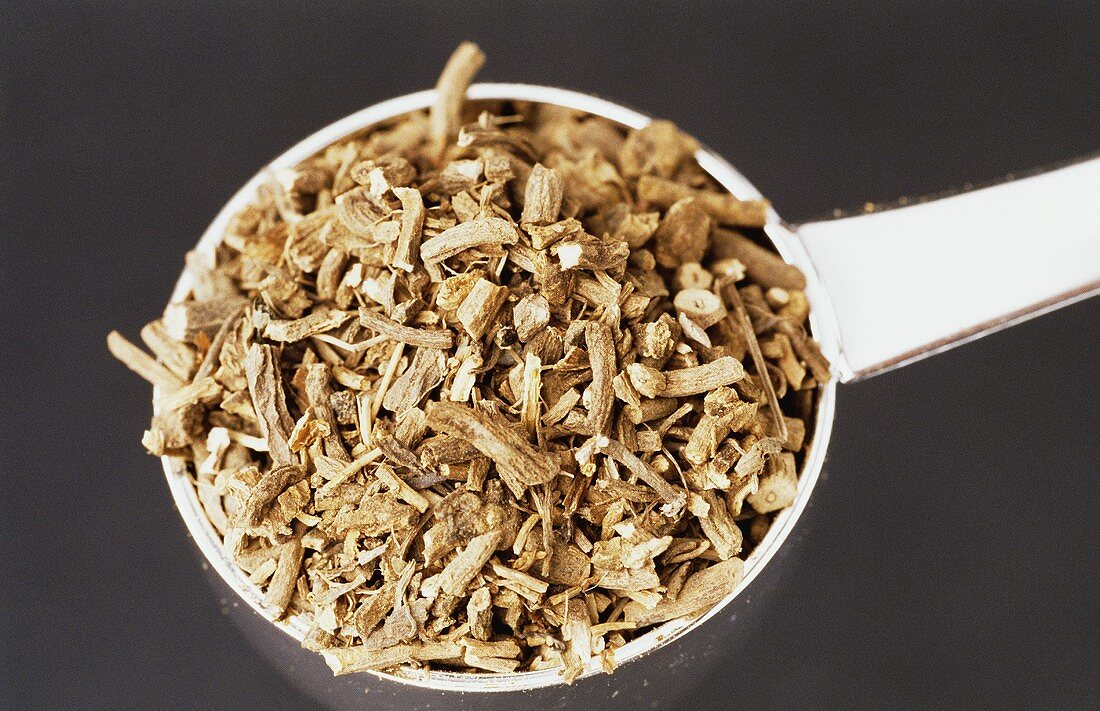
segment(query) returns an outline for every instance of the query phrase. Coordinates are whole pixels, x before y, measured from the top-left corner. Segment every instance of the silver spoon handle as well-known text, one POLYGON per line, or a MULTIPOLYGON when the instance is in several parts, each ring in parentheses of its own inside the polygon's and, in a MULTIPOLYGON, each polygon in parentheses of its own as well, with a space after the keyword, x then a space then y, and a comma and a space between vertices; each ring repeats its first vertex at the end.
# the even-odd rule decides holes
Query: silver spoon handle
POLYGON ((1100 292, 1100 157, 1027 178, 898 209, 802 225, 795 229, 834 305, 841 338, 842 362, 837 364, 842 381, 863 378, 912 362, 1100 292))

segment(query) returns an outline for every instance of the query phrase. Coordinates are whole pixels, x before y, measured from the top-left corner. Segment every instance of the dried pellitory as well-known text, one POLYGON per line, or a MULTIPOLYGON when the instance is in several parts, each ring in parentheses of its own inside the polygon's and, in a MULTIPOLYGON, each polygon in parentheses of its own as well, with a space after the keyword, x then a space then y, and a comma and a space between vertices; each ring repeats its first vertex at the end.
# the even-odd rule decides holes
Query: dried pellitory
POLYGON ((108 337, 110 352, 156 386, 155 416, 142 441, 151 452, 185 462, 207 516, 244 574, 261 589, 271 617, 300 616, 311 630, 304 645, 321 653, 336 674, 407 667, 507 674, 558 666, 567 683, 595 669, 614 670, 616 649, 663 621, 700 614, 730 594, 776 513, 795 501, 818 389, 829 378, 829 367, 809 332, 804 276, 772 251, 761 229, 769 217, 767 201, 737 199, 712 182, 695 160, 698 144, 664 120, 633 131, 598 117, 527 102, 465 102, 466 89, 483 60, 480 50, 466 42, 446 64, 433 106, 366 129, 273 176, 231 222, 217 251, 187 259, 195 290, 141 332, 152 357, 115 332, 108 337))

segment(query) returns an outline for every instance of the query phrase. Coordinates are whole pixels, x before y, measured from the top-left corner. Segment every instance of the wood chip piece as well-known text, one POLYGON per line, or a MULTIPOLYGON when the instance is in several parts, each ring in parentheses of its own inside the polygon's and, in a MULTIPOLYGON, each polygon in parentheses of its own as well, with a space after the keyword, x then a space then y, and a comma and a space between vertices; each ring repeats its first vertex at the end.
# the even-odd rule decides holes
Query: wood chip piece
POLYGON ((331 403, 333 394, 330 387, 331 373, 330 368, 324 364, 314 364, 306 367, 305 388, 308 400, 317 417, 328 425, 329 431, 324 438, 325 451, 328 456, 344 463, 350 463, 352 460, 340 436, 338 424, 331 403))
POLYGON ((180 341, 192 341, 200 332, 212 337, 219 329, 247 300, 241 295, 221 297, 207 301, 186 301, 170 304, 164 312, 163 321, 166 332, 173 338, 180 341))
POLYGON ((603 436, 597 436, 589 439, 577 452, 577 461, 583 463, 591 460, 593 454, 602 453, 612 458, 654 489, 665 503, 663 509, 667 516, 676 516, 686 503, 686 493, 665 480, 648 465, 628 450, 619 442, 603 436))
POLYGON ((646 174, 651 174, 668 179, 672 179, 682 164, 693 157, 699 146, 696 140, 680 131, 672 122, 665 120, 654 120, 642 128, 631 131, 618 150, 618 159, 624 176, 633 178, 646 174))
POLYGON ((582 600, 573 598, 566 603, 565 621, 562 628, 562 635, 567 647, 563 656, 564 663, 563 680, 569 685, 583 674, 593 654, 591 624, 588 608, 582 600))
POLYGON ((550 249, 556 255, 563 269, 613 270, 625 264, 630 252, 628 244, 623 241, 606 241, 591 236, 580 239, 561 240, 550 249))
POLYGON ((625 371, 633 386, 639 394, 648 398, 654 398, 660 395, 665 388, 667 383, 666 375, 659 370, 640 363, 632 363, 627 366, 625 371))

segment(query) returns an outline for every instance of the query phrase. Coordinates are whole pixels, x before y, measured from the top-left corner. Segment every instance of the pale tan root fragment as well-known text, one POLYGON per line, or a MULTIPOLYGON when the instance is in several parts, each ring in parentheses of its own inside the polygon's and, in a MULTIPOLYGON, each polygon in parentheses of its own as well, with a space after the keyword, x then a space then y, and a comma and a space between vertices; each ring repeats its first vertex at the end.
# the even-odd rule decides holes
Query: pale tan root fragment
POLYGON ((557 475, 558 467, 552 458, 546 456, 526 441, 523 437, 501 420, 459 403, 438 402, 427 405, 427 425, 434 430, 462 438, 474 446, 479 452, 493 460, 501 474, 509 478, 521 487, 547 483, 557 475))
POLYGON ((402 530, 412 525, 417 520, 419 513, 414 507, 401 503, 391 491, 365 497, 360 500, 358 508, 341 511, 335 518, 332 527, 337 534, 342 535, 349 531, 357 531, 367 536, 376 536, 382 533, 402 530))
POLYGON ((320 650, 326 662, 335 675, 340 675, 371 670, 380 670, 398 666, 411 662, 428 662, 436 660, 459 658, 463 655, 463 649, 458 643, 450 641, 402 644, 371 651, 362 645, 340 648, 329 648, 320 650))
POLYGON ((442 350, 426 348, 418 348, 414 353, 412 361, 406 370, 396 379, 385 393, 382 403, 383 407, 395 414, 400 415, 410 409, 418 406, 428 393, 441 383, 446 374, 446 358, 442 350))
POLYGON ((480 340, 486 333, 494 322, 498 312, 508 297, 508 289, 494 284, 486 279, 479 279, 472 287, 457 311, 457 318, 467 332, 476 340, 480 340))
POLYGON ((430 131, 436 155, 441 156, 448 142, 458 135, 461 124, 461 111, 467 90, 474 77, 484 63, 485 56, 477 45, 471 42, 463 42, 453 53, 446 64, 436 85, 437 99, 430 109, 430 131))
POLYGON ((694 189, 673 181, 653 176, 643 176, 639 179, 637 190, 639 199, 664 207, 669 207, 678 201, 687 198, 693 198, 700 207, 720 224, 737 227, 762 227, 766 225, 768 208, 771 204, 766 200, 740 200, 726 193, 718 193, 694 189))
POLYGON ((264 606, 271 610, 275 619, 281 619, 286 613, 294 593, 296 584, 304 553, 301 539, 292 536, 287 542, 282 544, 276 569, 264 597, 264 606))
POLYGON ((323 364, 315 364, 306 367, 305 386, 307 398, 317 417, 329 426, 329 434, 325 436, 325 451, 328 456, 344 463, 351 463, 351 458, 339 434, 338 427, 331 403, 330 370, 328 366, 323 364))
POLYGON ((422 495, 397 475, 390 467, 380 466, 375 469, 375 475, 387 485, 398 498, 415 507, 419 512, 424 513, 430 508, 430 502, 422 495))
POLYGON ((618 150, 618 157, 622 172, 627 177, 637 177, 644 174, 653 174, 666 178, 674 177, 679 167, 693 157, 700 146, 695 139, 679 130, 671 121, 658 119, 652 121, 644 127, 630 132, 618 150))
POLYGON ((288 439, 290 447, 293 452, 299 453, 313 445, 317 441, 322 440, 333 433, 328 423, 318 418, 312 407, 307 407, 304 413, 295 424, 288 439))
POLYGON ((713 233, 712 258, 716 260, 735 258, 743 264, 747 275, 752 281, 766 288, 777 287, 785 289, 802 290, 806 289, 806 279, 800 269, 786 262, 776 253, 759 245, 747 237, 731 230, 718 229, 713 233))
POLYGON ((415 268, 418 261, 422 227, 424 222, 425 210, 423 199, 419 191, 412 188, 395 187, 391 189, 402 204, 401 230, 394 251, 392 262, 395 266, 407 272, 412 272, 415 268))
POLYGON ((639 363, 632 363, 627 366, 625 371, 633 386, 639 394, 648 398, 654 398, 660 395, 666 386, 667 379, 664 373, 652 367, 639 363))
POLYGON ((275 348, 267 345, 253 344, 248 353, 245 364, 249 390, 262 433, 267 442, 272 458, 276 465, 296 464, 297 458, 290 449, 289 436, 294 424, 287 411, 285 396, 275 348))
POLYGON ((512 673, 518 668, 520 661, 516 659, 509 659, 497 657, 484 657, 477 654, 469 648, 465 648, 463 660, 466 664, 472 668, 494 673, 503 674, 512 673))
POLYGON ((181 379, 186 380, 190 379, 197 365, 196 359, 197 355, 196 349, 192 346, 172 338, 166 331, 161 320, 157 320, 149 323, 141 329, 141 339, 158 360, 162 364, 181 379))
POLYGON ((572 217, 547 225, 524 224, 524 229, 531 239, 532 246, 537 250, 544 250, 561 240, 571 236, 584 234, 584 228, 581 222, 572 217))
POLYGON ((785 422, 774 385, 771 378, 749 315, 747 311, 743 300, 735 284, 728 280, 719 282, 719 292, 733 305, 734 311, 730 315, 736 324, 747 337, 748 345, 754 364, 761 379, 771 413, 776 425, 778 440, 785 441, 788 435, 785 422))
POLYGON ((641 397, 624 371, 618 373, 613 380, 613 388, 616 398, 628 406, 640 409, 641 405, 641 397))
POLYGON ((574 598, 567 601, 565 620, 562 626, 562 637, 566 644, 566 649, 563 655, 564 667, 562 673, 563 679, 568 685, 576 680, 584 671, 593 655, 591 625, 587 607, 582 600, 574 598))
POLYGON ((163 324, 168 335, 179 341, 190 341, 200 333, 215 334, 223 324, 228 319, 246 302, 245 296, 233 295, 205 301, 188 301, 172 303, 166 307, 163 318, 163 324))
POLYGON ((476 269, 446 278, 441 282, 436 295, 436 305, 445 312, 451 313, 457 310, 478 280, 486 276, 484 271, 476 269))
POLYGON ((549 583, 524 572, 513 569, 496 562, 492 562, 491 567, 494 573, 504 579, 515 583, 526 588, 539 595, 544 594, 549 590, 549 583))
POLYGON ((330 301, 335 298, 344 274, 344 270, 348 260, 348 253, 340 249, 333 248, 328 251, 323 259, 317 271, 316 286, 319 299, 330 301))
POLYGON ((744 573, 744 561, 738 558, 730 559, 696 572, 686 582, 675 600, 664 599, 651 609, 647 609, 644 605, 636 602, 628 603, 624 609, 624 619, 640 626, 655 624, 677 618, 701 613, 719 602, 734 589, 744 573))
POLYGON ((798 452, 802 450, 806 434, 806 427, 805 423, 802 419, 790 417, 785 417, 788 431, 788 436, 784 443, 783 448, 788 451, 793 452, 798 452))
POLYGON ((411 327, 400 324, 385 315, 366 308, 359 308, 359 324, 393 341, 424 348, 445 350, 451 348, 454 343, 454 335, 448 330, 431 330, 411 327))
POLYGON ((720 298, 712 292, 704 289, 694 288, 689 288, 679 291, 675 296, 673 302, 675 307, 678 312, 685 315, 704 330, 724 319, 727 311, 720 298))
POLYGON ((586 393, 588 412, 587 424, 590 432, 604 435, 608 430, 610 416, 614 403, 614 393, 613 382, 616 371, 616 354, 613 334, 609 326, 601 322, 590 322, 585 325, 585 338, 592 374, 592 381, 586 393))
POLYGON ((514 671, 520 663, 518 659, 522 651, 519 645, 515 640, 487 641, 468 635, 459 641, 464 650, 463 660, 472 667, 498 673, 509 673, 514 671))
POLYGON ((582 396, 579 390, 575 388, 571 388, 560 396, 556 403, 547 410, 542 419, 542 423, 546 426, 557 423, 567 416, 580 401, 582 396))
POLYGON ((714 456, 720 443, 731 430, 740 430, 757 414, 757 403, 743 403, 732 388, 721 387, 707 393, 704 399, 704 411, 693 431, 686 446, 682 450, 683 458, 693 465, 700 465, 714 456))
POLYGON ((660 224, 654 236, 655 243, 654 252, 657 263, 663 267, 674 268, 684 262, 698 262, 704 258, 710 245, 710 233, 712 226, 712 220, 704 208, 691 198, 685 198, 672 204, 660 224))
POLYGON ((624 411, 632 423, 636 425, 665 417, 676 411, 678 406, 678 401, 674 398, 657 397, 643 400, 640 408, 636 408, 630 405, 624 406, 624 411))
POLYGON ((627 449, 619 442, 604 436, 597 436, 590 439, 578 450, 576 456, 578 463, 583 464, 592 460, 592 455, 596 453, 606 454, 654 489, 665 503, 663 509, 667 515, 673 516, 683 509, 687 499, 685 491, 674 486, 662 478, 657 472, 627 449))
POLYGON ((184 386, 184 381, 169 369, 155 360, 116 331, 111 331, 107 338, 107 345, 112 355, 141 377, 156 386, 172 392, 184 386))
POLYGON ((714 278, 710 271, 698 262, 684 262, 677 267, 673 282, 673 286, 679 291, 695 289, 709 290, 713 283, 714 278))
POLYGON ((606 241, 591 237, 582 239, 570 239, 559 242, 551 250, 558 258, 560 265, 565 269, 614 270, 625 264, 629 255, 629 247, 625 241, 606 241))
POLYGON ((291 343, 303 340, 308 337, 323 333, 338 327, 350 318, 354 314, 344 311, 317 311, 298 319, 288 320, 273 320, 268 323, 263 332, 263 337, 268 340, 291 343))
POLYGON ((293 463, 276 467, 262 476, 259 480, 250 490, 238 515, 238 519, 244 526, 251 528, 259 526, 262 522, 266 511, 273 501, 290 486, 302 480, 306 475, 306 469, 293 463))
POLYGON ((776 438, 767 437, 753 443, 748 450, 736 463, 734 470, 738 477, 745 477, 758 474, 762 471, 769 457, 779 453, 782 449, 783 442, 776 438))
POLYGON ((789 452, 780 452, 768 459, 765 465, 763 474, 760 478, 757 492, 748 496, 747 501, 758 513, 767 513, 789 507, 793 504, 796 497, 798 484, 796 462, 793 454, 789 452))
POLYGON ((807 372, 806 368, 802 366, 795 354, 789 337, 782 333, 775 333, 771 339, 760 344, 765 356, 776 361, 778 366, 792 389, 796 390, 800 389, 807 372))
POLYGON ((564 186, 561 176, 554 169, 545 167, 537 163, 531 171, 527 181, 524 205, 520 221, 521 225, 547 225, 555 221, 561 208, 564 186))
POLYGON ((442 593, 454 596, 460 596, 464 594, 469 583, 494 553, 503 535, 502 531, 496 530, 474 537, 467 545, 438 575, 424 581, 421 588, 422 594, 428 597, 435 597, 442 593))
POLYGON ((243 305, 224 322, 212 340, 203 359, 194 375, 194 379, 198 379, 214 373, 219 363, 222 351, 231 334, 238 323, 240 318, 245 311, 245 306, 243 305))
POLYGON ((525 356, 523 372, 523 391, 520 420, 527 432, 529 437, 536 441, 540 422, 541 382, 541 359, 536 355, 529 352, 525 356))
POLYGON ((513 308, 513 321, 518 339, 525 343, 546 327, 550 320, 549 304, 544 296, 540 294, 530 294, 519 300, 513 308))
POLYGON ((666 383, 660 393, 661 397, 679 398, 708 392, 716 388, 729 385, 742 379, 745 374, 744 368, 738 360, 730 356, 724 356, 707 364, 664 372, 666 383))
MULTIPOLYGON (((385 396, 395 376, 403 355, 406 345, 400 342, 395 345, 390 357, 378 382, 377 388, 371 396, 370 401, 370 418, 369 423, 372 427, 377 418, 385 396)), ((367 437, 364 443, 369 444, 371 429, 366 429, 367 437)))
POLYGON ((460 644, 465 648, 481 657, 492 657, 503 658, 516 657, 522 652, 518 643, 512 639, 493 641, 480 640, 467 636, 460 640, 460 644))
POLYGON ((704 329, 696 323, 683 312, 678 312, 677 321, 681 327, 685 340, 691 340, 698 344, 704 348, 712 348, 713 344, 709 336, 704 329))
POLYGON ((475 248, 494 247, 498 248, 503 246, 516 244, 518 237, 517 228, 511 223, 499 217, 488 217, 458 224, 433 237, 422 243, 420 251, 421 257, 425 263, 436 264, 467 250, 475 248))
POLYGON ((726 560, 740 553, 743 542, 743 534, 728 511, 723 497, 716 490, 708 490, 699 494, 709 507, 707 515, 700 517, 699 522, 704 533, 721 560, 726 560))
POLYGON ((470 637, 481 640, 488 640, 492 633, 492 618, 491 599, 488 588, 481 587, 474 591, 471 595, 467 605, 467 617, 470 627, 470 637))

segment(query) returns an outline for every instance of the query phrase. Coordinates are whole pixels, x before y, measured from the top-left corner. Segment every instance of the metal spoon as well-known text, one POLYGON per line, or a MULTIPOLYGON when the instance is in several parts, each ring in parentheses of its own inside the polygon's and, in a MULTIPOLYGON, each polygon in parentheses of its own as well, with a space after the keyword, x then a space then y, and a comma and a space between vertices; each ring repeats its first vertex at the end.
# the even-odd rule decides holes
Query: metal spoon
MULTIPOLYGON (((779 513, 768 533, 747 559, 744 579, 722 602, 697 618, 671 621, 615 650, 618 664, 623 666, 689 632, 716 615, 745 590, 779 550, 806 505, 820 473, 832 427, 837 383, 865 378, 920 359, 1100 292, 1100 158, 1039 175, 906 208, 797 226, 785 224, 773 210, 765 231, 781 255, 806 273, 812 332, 833 364, 836 377, 822 388, 795 505, 779 513)), ((294 645, 276 644, 287 668, 316 691, 337 698, 362 698, 364 684, 385 694, 406 709, 440 699, 439 691, 486 692, 524 692, 562 684, 557 670, 488 675, 433 671, 430 676, 408 670, 335 683, 317 656, 294 645)), ((211 568, 249 608, 239 623, 270 644, 275 626, 299 642, 309 628, 303 618, 273 622, 262 607, 262 593, 233 562, 203 511, 192 483, 167 456, 162 461, 176 505, 211 568)), ((433 104, 435 91, 424 91, 379 103, 327 126, 278 157, 252 179, 223 207, 195 249, 211 255, 232 216, 251 201, 270 170, 294 166, 327 146, 376 123, 433 104)), ((476 84, 468 90, 470 100, 518 100, 554 104, 602 116, 632 128, 643 127, 651 118, 623 106, 584 94, 554 88, 517 84, 476 84)), ((733 194, 744 199, 761 196, 749 181, 720 157, 704 147, 697 155, 700 166, 733 194)), ((186 298, 192 285, 185 271, 172 294, 173 302, 186 298)), ((547 689, 549 701, 569 702, 568 691, 547 689)), ((599 672, 595 660, 588 674, 599 672)))

